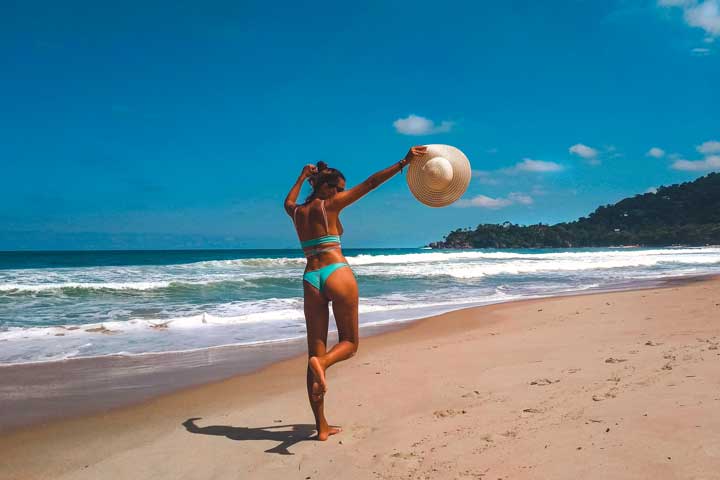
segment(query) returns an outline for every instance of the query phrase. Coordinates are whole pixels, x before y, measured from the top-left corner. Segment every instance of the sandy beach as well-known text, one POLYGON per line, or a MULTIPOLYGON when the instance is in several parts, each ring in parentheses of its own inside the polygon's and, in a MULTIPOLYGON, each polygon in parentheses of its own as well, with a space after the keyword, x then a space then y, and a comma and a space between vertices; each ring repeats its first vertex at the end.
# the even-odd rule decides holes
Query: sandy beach
POLYGON ((362 340, 358 356, 328 371, 327 418, 344 431, 325 442, 313 441, 312 416, 306 400, 303 356, 292 358, 253 373, 155 398, 139 405, 28 427, 1 436, 1 479, 234 479, 239 478, 366 479, 370 478, 599 479, 720 479, 720 279, 706 279, 651 289, 550 298, 467 309, 418 321, 403 329, 362 340))

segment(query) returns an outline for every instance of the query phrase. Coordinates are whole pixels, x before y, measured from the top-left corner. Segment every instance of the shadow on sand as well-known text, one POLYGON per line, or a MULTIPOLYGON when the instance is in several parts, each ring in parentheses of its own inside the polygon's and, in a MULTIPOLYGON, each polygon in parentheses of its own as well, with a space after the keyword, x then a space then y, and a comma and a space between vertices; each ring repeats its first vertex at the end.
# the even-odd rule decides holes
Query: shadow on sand
POLYGON ((221 436, 225 436, 229 439, 239 441, 266 440, 277 441, 281 443, 277 446, 264 451, 267 453, 272 453, 284 455, 295 455, 289 451, 288 448, 302 441, 311 440, 316 432, 315 425, 309 424, 279 425, 253 428, 216 425, 201 427, 194 423, 202 417, 190 418, 182 424, 188 432, 198 434, 221 436))

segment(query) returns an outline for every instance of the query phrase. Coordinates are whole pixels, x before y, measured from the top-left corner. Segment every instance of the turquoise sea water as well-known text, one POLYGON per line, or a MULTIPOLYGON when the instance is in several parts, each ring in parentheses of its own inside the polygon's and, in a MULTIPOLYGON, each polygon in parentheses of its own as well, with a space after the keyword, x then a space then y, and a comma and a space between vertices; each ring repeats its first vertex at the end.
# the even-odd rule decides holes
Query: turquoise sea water
MULTIPOLYGON (((222 345, 280 341, 305 336, 301 278, 305 262, 298 250, 225 250, 221 251, 0 252, 0 363, 18 363, 113 354, 136 354, 205 348, 222 345)), ((681 275, 720 273, 720 247, 696 248, 545 250, 480 250, 446 251, 419 249, 349 249, 344 251, 358 278, 360 290, 360 324, 365 325, 404 321, 462 307, 597 288, 615 288, 619 285, 681 275)))

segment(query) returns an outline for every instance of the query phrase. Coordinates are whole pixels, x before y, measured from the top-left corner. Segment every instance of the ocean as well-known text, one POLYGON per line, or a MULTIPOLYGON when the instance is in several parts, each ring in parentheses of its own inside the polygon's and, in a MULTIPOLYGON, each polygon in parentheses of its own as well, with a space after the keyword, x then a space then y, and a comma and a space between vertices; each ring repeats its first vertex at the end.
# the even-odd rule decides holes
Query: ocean
MULTIPOLYGON (((59 361, 70 358, 186 351, 225 345, 252 345, 284 341, 305 336, 301 278, 305 262, 298 250, 198 250, 186 251, 20 252, 0 252, 0 364, 59 361)), ((720 273, 720 247, 699 248, 523 250, 345 249, 346 257, 357 275, 360 291, 360 327, 403 322, 465 307, 596 289, 612 289, 679 276, 720 273)))

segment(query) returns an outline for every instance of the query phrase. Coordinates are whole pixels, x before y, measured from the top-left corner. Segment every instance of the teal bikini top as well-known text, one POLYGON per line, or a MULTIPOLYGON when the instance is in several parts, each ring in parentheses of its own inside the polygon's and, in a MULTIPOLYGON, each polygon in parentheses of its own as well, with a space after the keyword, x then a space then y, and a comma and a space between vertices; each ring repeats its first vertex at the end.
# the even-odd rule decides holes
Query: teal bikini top
POLYGON ((340 235, 326 235, 324 236, 304 241, 301 241, 301 247, 306 248, 320 245, 328 243, 340 243, 340 235))
MULTIPOLYGON (((324 204, 325 200, 321 200, 321 208, 326 229, 326 235, 319 237, 303 241, 300 242, 303 249, 310 247, 320 247, 305 252, 305 256, 308 258, 330 250, 340 249, 340 236, 338 235, 329 234, 329 229, 326 211, 324 204), (326 244, 333 244, 332 246, 321 248, 326 244)), ((296 215, 298 207, 296 207, 293 213, 293 221, 297 229, 296 220, 296 215)))

